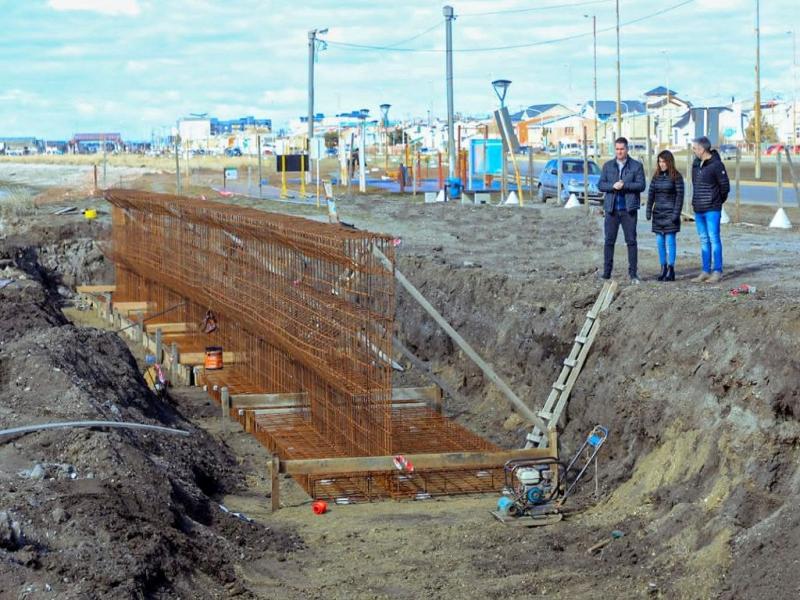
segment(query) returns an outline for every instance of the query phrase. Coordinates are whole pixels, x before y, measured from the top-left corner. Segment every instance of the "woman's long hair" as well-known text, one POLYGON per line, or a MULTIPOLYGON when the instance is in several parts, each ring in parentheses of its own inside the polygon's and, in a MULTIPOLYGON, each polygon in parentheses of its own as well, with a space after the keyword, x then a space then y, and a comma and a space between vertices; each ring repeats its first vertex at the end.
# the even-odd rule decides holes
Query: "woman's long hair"
POLYGON ((661 169, 657 161, 663 159, 667 165, 667 172, 673 181, 676 181, 679 175, 680 175, 675 165, 674 155, 668 150, 664 150, 657 155, 656 167, 653 176, 653 180, 661 173, 661 169))

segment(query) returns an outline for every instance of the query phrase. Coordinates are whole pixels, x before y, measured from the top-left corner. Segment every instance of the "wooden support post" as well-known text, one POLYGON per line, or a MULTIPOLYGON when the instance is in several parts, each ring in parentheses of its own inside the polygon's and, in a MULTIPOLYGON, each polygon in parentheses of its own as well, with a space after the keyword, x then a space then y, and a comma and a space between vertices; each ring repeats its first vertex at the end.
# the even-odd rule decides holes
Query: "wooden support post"
POLYGON ((442 316, 413 285, 388 259, 377 247, 373 246, 373 252, 387 270, 395 273, 395 278, 465 353, 501 391, 529 423, 538 427, 542 432, 548 428, 543 421, 526 405, 496 373, 493 368, 480 357, 475 351, 452 327, 442 316))
POLYGON ((136 323, 135 330, 136 342, 146 346, 146 342, 144 334, 144 313, 141 311, 137 311, 135 314, 136 323))
POLYGON ((170 354, 170 371, 174 379, 177 379, 180 367, 179 362, 180 355, 179 354, 179 350, 177 345, 174 341, 171 345, 170 354))
POLYGON ((155 332, 155 358, 157 363, 162 363, 163 342, 162 335, 162 330, 158 327, 155 332))
POLYGON ((271 493, 271 509, 273 513, 280 509, 280 482, 279 478, 280 472, 280 458, 276 455, 271 458, 270 465, 271 493))
POLYGON ((228 431, 228 422, 230 418, 231 401, 228 387, 221 387, 221 399, 222 421, 222 430, 223 434, 227 435, 228 431))

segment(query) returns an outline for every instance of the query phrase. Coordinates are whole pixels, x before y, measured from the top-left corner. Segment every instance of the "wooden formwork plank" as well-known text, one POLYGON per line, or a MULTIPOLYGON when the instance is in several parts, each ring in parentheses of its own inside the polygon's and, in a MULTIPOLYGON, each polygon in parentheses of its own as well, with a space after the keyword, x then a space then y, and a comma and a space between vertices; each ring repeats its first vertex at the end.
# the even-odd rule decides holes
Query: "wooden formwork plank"
MULTIPOLYGON (((412 463, 416 471, 444 469, 479 469, 502 466, 509 460, 520 459, 555 458, 555 449, 547 448, 530 448, 523 449, 477 452, 434 453, 428 454, 405 454, 404 458, 412 463)), ((280 462, 280 472, 292 475, 312 475, 342 473, 364 473, 396 470, 393 456, 373 456, 369 457, 340 457, 332 458, 288 460, 280 462)))
MULTIPOLYGON (((203 365, 205 358, 205 352, 188 352, 179 354, 179 363, 183 365, 203 365)), ((232 352, 223 352, 223 364, 233 364, 245 362, 245 357, 244 353, 232 352)))
POLYGON ((194 323, 147 323, 145 327, 148 332, 153 332, 160 328, 163 334, 184 333, 194 332, 198 330, 198 325, 194 323))
POLYGON ((273 394, 241 394, 231 396, 231 408, 256 408, 287 407, 300 406, 308 404, 308 394, 305 392, 297 393, 273 394))
POLYGON ((100 284, 96 285, 80 285, 76 287, 76 292, 80 294, 95 294, 112 293, 116 291, 116 285, 110 284, 100 284))
POLYGON ((123 302, 112 302, 113 309, 121 313, 127 313, 139 311, 147 312, 156 308, 155 303, 138 301, 123 302))
POLYGON ((436 404, 441 402, 441 390, 438 385, 430 385, 432 386, 401 388, 393 388, 391 397, 393 402, 407 400, 422 401, 426 401, 430 403, 436 404))

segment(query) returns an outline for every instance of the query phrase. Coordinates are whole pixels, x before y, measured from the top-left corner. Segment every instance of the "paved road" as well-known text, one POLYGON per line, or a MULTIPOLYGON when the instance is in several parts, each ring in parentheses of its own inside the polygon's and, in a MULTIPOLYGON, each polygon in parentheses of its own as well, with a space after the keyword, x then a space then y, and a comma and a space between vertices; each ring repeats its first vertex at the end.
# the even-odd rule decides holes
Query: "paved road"
MULTIPOLYGON (((772 205, 777 206, 777 186, 774 184, 741 184, 741 202, 744 204, 767 205, 772 205)), ((784 186, 784 202, 786 206, 797 206, 796 196, 793 187, 784 186)), ((527 184, 526 180, 528 172, 528 164, 521 161, 518 165, 520 170, 520 174, 523 179, 523 185, 527 184)), ((537 177, 543 165, 541 164, 534 164, 534 176, 537 177)), ((731 203, 734 199, 733 192, 733 183, 729 200, 731 203)), ((509 167, 509 173, 513 176, 513 167, 509 167)))

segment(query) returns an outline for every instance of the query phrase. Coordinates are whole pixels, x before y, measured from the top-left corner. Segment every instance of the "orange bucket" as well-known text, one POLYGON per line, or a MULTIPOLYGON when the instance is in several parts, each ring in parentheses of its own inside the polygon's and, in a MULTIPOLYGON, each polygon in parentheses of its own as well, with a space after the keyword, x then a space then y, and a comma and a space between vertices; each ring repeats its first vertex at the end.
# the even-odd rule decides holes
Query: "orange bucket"
POLYGON ((213 346, 211 347, 206 347, 205 353, 204 366, 205 370, 218 370, 223 368, 223 347, 213 346))
POLYGON ((323 514, 327 512, 328 506, 326 502, 321 500, 317 500, 312 503, 312 510, 315 515, 319 515, 323 514))

